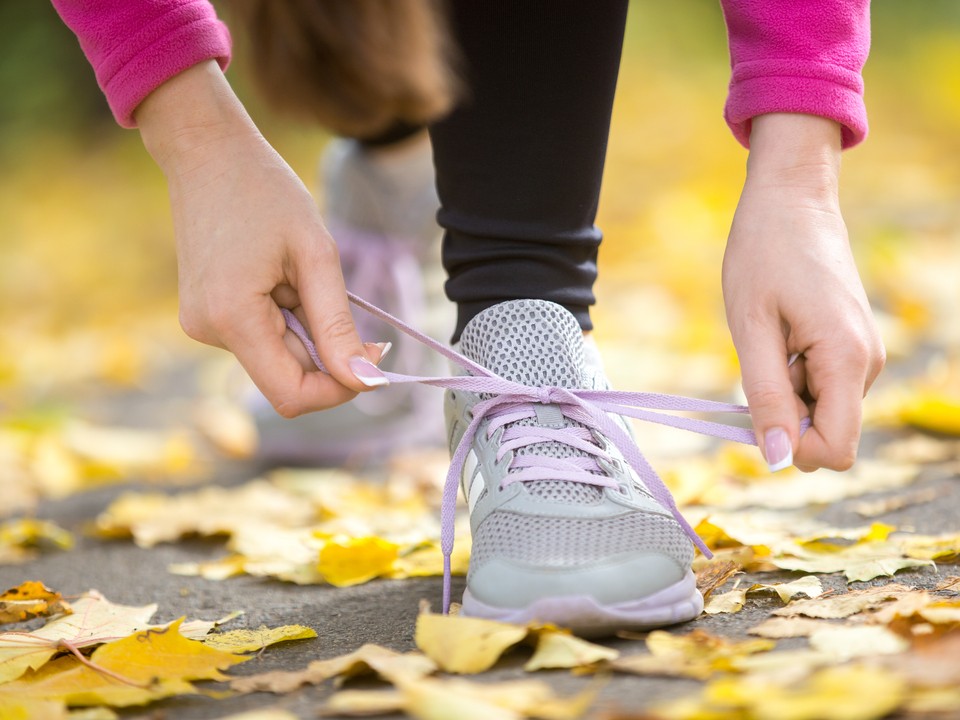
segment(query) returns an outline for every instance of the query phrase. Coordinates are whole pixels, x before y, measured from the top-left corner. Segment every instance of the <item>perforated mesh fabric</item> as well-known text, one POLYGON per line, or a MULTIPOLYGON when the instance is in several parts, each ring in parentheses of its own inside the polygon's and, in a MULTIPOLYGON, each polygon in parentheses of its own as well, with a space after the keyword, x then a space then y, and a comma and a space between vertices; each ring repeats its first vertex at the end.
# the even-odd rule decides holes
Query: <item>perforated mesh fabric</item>
MULTIPOLYGON (((582 331, 573 315, 555 303, 539 300, 517 300, 496 305, 473 318, 462 333, 460 347, 462 353, 506 379, 532 386, 583 387, 584 351, 582 331)), ((532 496, 552 502, 576 504, 596 504, 602 501, 602 490, 594 486, 566 481, 538 481, 525 484, 532 496)), ((582 451, 557 442, 543 442, 517 449, 517 455, 535 455, 565 458, 584 455, 582 451)), ((534 426, 538 423, 533 418, 516 422, 515 426, 534 426)), ((566 419, 563 427, 576 427, 582 425, 566 419)))
POLYGON ((477 570, 490 560, 496 558, 515 561, 534 566, 566 568, 588 566, 616 554, 645 551, 666 555, 685 568, 693 561, 693 546, 674 519, 648 513, 635 512, 611 518, 563 518, 522 515, 500 510, 489 515, 474 532, 470 563, 471 571, 477 570))

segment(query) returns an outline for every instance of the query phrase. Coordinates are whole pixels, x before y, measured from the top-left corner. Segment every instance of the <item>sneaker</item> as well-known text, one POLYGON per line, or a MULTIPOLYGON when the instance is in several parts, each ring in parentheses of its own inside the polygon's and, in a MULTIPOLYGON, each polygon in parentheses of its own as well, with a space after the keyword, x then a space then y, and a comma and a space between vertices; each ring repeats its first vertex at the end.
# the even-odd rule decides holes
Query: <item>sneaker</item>
MULTIPOLYGON (((600 635, 627 628, 642 629, 688 621, 700 615, 704 604, 691 569, 695 549, 672 513, 655 500, 616 449, 598 430, 568 418, 560 405, 533 403, 494 412, 479 425, 462 473, 461 486, 469 509, 473 542, 462 612, 466 615, 516 623, 551 622, 588 635, 600 635)), ((585 354, 583 335, 575 318, 561 306, 541 300, 518 300, 495 305, 474 318, 462 332, 459 352, 503 378, 529 386, 598 389, 609 388, 595 353, 585 354)), ((473 406, 484 398, 476 393, 448 390, 444 401, 450 451, 456 448, 471 419, 473 406)))
MULTIPOLYGON (((441 230, 436 222, 437 199, 430 143, 425 133, 390 146, 370 149, 351 139, 331 140, 321 161, 321 181, 326 195, 324 219, 339 248, 347 288, 433 335, 448 334, 453 324, 453 307, 442 295, 443 271, 440 259, 441 230)), ((259 391, 252 390, 249 402, 260 436, 260 457, 269 463, 336 465, 381 462, 401 448, 442 447, 444 430, 435 409, 441 401, 439 389, 418 384, 386 393, 363 394, 344 406, 290 420, 279 417, 259 391)), ((360 312, 353 318, 364 341, 392 341, 391 368, 403 373, 442 373, 443 365, 431 351, 412 342, 398 342, 400 333, 360 312)))

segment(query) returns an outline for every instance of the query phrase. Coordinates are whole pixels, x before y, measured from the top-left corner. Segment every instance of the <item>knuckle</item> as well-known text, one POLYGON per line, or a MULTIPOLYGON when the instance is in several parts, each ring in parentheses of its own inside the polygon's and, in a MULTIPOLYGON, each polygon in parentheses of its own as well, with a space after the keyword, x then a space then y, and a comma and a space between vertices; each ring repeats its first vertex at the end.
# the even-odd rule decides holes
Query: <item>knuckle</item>
POLYGON ((776 408, 782 404, 784 400, 784 393, 782 388, 776 383, 765 381, 759 381, 748 384, 744 389, 749 405, 754 408, 765 409, 776 408))
POLYGON ((353 338, 356 332, 351 314, 345 310, 339 311, 325 318, 322 322, 322 331, 324 336, 328 339, 336 342, 351 339, 353 338))

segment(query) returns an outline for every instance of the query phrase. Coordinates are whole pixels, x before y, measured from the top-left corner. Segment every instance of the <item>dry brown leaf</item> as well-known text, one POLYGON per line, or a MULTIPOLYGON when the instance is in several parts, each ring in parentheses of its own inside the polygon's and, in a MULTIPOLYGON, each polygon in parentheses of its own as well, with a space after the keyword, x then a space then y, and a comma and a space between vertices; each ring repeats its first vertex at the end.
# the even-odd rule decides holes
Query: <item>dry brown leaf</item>
POLYGON ((951 591, 960 592, 960 576, 950 576, 941 581, 935 588, 936 591, 951 591))
POLYGON ((883 666, 893 670, 916 686, 928 688, 960 688, 960 633, 954 632, 945 635, 935 636, 914 641, 914 645, 911 650, 903 654, 882 659, 883 666))
POLYGON ((696 575, 697 588, 701 593, 705 601, 709 599, 710 595, 718 588, 722 586, 732 577, 741 571, 741 566, 734 562, 727 560, 711 561, 697 570, 696 575))
POLYGON ((785 617, 800 615, 813 618, 832 619, 844 618, 880 606, 884 603, 915 591, 913 588, 898 584, 888 584, 820 598, 795 601, 774 611, 773 615, 785 617))

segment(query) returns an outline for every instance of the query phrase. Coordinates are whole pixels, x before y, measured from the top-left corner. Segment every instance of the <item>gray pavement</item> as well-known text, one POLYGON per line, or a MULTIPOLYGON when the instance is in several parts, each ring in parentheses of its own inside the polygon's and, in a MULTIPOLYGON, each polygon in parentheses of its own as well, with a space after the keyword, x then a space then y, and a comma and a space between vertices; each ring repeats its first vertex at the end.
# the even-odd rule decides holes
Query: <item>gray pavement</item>
MULTIPOLYGON (((68 595, 95 588, 114 601, 127 604, 159 603, 158 621, 184 616, 211 620, 237 609, 246 613, 229 627, 301 623, 316 629, 318 638, 273 646, 252 660, 231 670, 236 675, 279 669, 298 670, 312 660, 340 655, 370 641, 398 650, 412 650, 414 623, 421 598, 440 606, 441 579, 378 581, 348 589, 317 586, 305 587, 246 577, 217 582, 168 574, 166 568, 170 563, 213 559, 224 554, 221 542, 194 540, 142 550, 128 541, 105 541, 84 536, 83 527, 128 485, 83 493, 64 500, 43 502, 36 515, 57 521, 77 534, 78 546, 71 551, 46 553, 28 565, 0 567, 0 586, 8 587, 29 579, 38 579, 68 595)), ((314 717, 331 690, 330 684, 280 696, 257 694, 215 700, 204 697, 183 697, 121 712, 122 718, 183 719, 219 718, 239 711, 266 706, 281 706, 304 718, 314 717)), ((945 468, 929 467, 919 481, 902 492, 924 487, 938 487, 939 500, 894 511, 876 519, 923 533, 956 532, 960 523, 960 479, 945 468)), ((616 710, 638 712, 657 700, 679 697, 697 691, 701 684, 683 680, 614 676, 604 688, 591 718, 616 710)), ((737 615, 706 616, 679 629, 682 633, 697 628, 728 637, 745 637, 746 629, 764 619, 780 602, 775 598, 756 597, 737 615)), ((494 670, 476 678, 484 682, 524 677, 522 651, 516 651, 494 670)), ((823 509, 822 518, 834 525, 861 526, 864 520, 850 509, 861 497, 823 509)), ((898 573, 896 581, 933 588, 944 575, 959 574, 956 566, 945 566, 939 573, 929 570, 898 573)), ((586 687, 592 680, 558 671, 535 674, 568 695, 586 687)), ((230 484, 256 476, 258 469, 252 464, 224 462, 215 481, 230 484)), ((613 640, 607 643, 629 654, 643 650, 642 641, 613 640)), ((799 574, 785 572, 756 576, 764 582, 793 579, 799 574)), ((847 586, 841 575, 822 576, 825 586, 842 589, 847 586)), ((803 640, 779 642, 779 649, 802 645, 803 640)), ((875 434, 865 444, 868 448, 884 441, 875 434)), ((454 592, 462 592, 462 579, 456 579, 454 592)))

